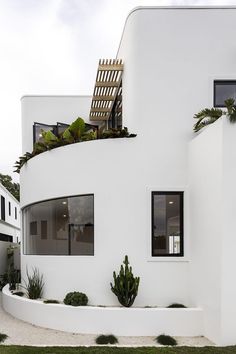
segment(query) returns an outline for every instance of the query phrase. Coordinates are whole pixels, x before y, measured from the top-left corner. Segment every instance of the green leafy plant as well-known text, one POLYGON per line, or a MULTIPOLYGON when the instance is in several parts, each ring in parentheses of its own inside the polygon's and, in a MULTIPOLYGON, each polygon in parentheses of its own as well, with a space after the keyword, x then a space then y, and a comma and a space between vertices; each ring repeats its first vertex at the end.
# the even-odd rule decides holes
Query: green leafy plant
POLYGON ((22 297, 26 294, 25 293, 21 291, 15 291, 17 292, 13 292, 13 296, 14 295, 22 297))
POLYGON ((0 343, 4 342, 8 337, 8 335, 1 333, 0 334, 0 343))
POLYGON ((230 98, 224 101, 227 110, 223 110, 218 108, 210 108, 212 109, 206 108, 204 109, 194 115, 194 119, 197 119, 197 122, 195 123, 193 128, 194 132, 198 132, 199 131, 203 128, 213 123, 217 120, 223 116, 227 117, 231 123, 235 123, 236 121, 236 113, 235 100, 232 98, 230 98))
POLYGON ((52 299, 49 299, 42 301, 46 304, 57 304, 61 303, 57 300, 52 299))
POLYGON ((118 343, 118 339, 113 335, 112 334, 108 335, 100 335, 96 338, 95 342, 97 342, 95 343, 101 345, 108 344, 114 344, 118 343))
POLYGON ((88 298, 86 294, 79 292, 74 291, 67 294, 64 300, 64 302, 66 305, 79 306, 86 306, 88 302, 88 298))
POLYGON ((134 277, 131 266, 129 266, 128 256, 126 255, 122 265, 121 265, 119 274, 117 276, 114 270, 113 274, 114 284, 110 283, 112 292, 116 295, 120 304, 126 307, 130 307, 133 304, 138 292, 139 282, 140 284, 140 278, 138 277, 134 277))
POLYGON ((186 306, 182 304, 176 303, 174 303, 166 307, 169 308, 186 308, 186 306))
POLYGON ((0 173, 0 183, 16 198, 19 202, 20 198, 20 184, 12 181, 12 177, 8 175, 5 175, 0 173))
POLYGON ((173 346, 177 345, 177 341, 172 337, 164 334, 160 335, 156 338, 157 343, 161 344, 162 345, 173 346))
POLYGON ((0 290, 2 290, 4 286, 8 284, 8 272, 3 273, 5 274, 0 275, 0 290))
POLYGON ((105 130, 103 126, 99 130, 95 130, 85 124, 84 120, 82 118, 78 117, 70 126, 66 128, 64 132, 56 136, 52 131, 47 131, 41 130, 41 134, 42 136, 40 140, 34 144, 33 152, 27 152, 16 161, 14 166, 15 172, 19 173, 23 165, 29 160, 35 156, 42 153, 53 149, 62 146, 75 143, 93 140, 97 139, 118 138, 129 138, 136 137, 136 134, 129 134, 127 127, 117 129, 113 129, 105 130))
POLYGON ((26 270, 27 278, 27 283, 25 287, 25 290, 26 288, 28 298, 33 299, 37 299, 42 297, 43 293, 44 284, 43 279, 43 275, 40 274, 38 269, 37 268, 33 268, 33 274, 31 275, 29 274, 28 269, 26 270))

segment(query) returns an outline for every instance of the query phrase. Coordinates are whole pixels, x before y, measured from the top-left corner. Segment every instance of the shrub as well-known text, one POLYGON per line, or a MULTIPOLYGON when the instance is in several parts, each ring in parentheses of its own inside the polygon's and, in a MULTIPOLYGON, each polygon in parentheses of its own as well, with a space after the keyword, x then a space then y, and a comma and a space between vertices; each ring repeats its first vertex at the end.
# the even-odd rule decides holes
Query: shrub
POLYGON ((31 276, 28 272, 28 268, 27 271, 26 270, 28 282, 25 288, 26 289, 28 298, 33 299, 37 299, 42 297, 44 284, 43 281, 43 275, 40 275, 39 271, 37 268, 33 268, 33 273, 31 276))
POLYGON ((64 302, 66 305, 79 306, 86 306, 88 302, 88 298, 86 294, 79 292, 71 292, 67 294, 64 300, 64 302))
POLYGON ((14 295, 22 297, 25 295, 24 292, 20 291, 15 291, 17 292, 13 292, 13 296, 14 295))
POLYGON ((129 264, 128 257, 126 254, 124 262, 123 261, 124 265, 125 266, 121 265, 119 274, 117 276, 114 270, 114 273, 113 271, 114 284, 113 286, 110 282, 112 292, 116 295, 120 304, 126 307, 130 307, 133 304, 138 292, 138 290, 140 279, 139 277, 134 277, 133 273, 132 272, 132 267, 129 267, 129 264))
POLYGON ((57 304, 61 303, 57 300, 51 299, 46 300, 42 301, 46 304, 57 304))
POLYGON ((114 344, 118 343, 118 339, 113 335, 112 334, 108 335, 99 335, 96 339, 96 344, 102 345, 103 344, 114 344))
POLYGON ((0 333, 0 343, 4 342, 8 337, 8 335, 0 333))
POLYGON ((182 304, 176 303, 174 303, 166 307, 169 308, 186 308, 186 306, 182 304))
POLYGON ((157 342, 162 345, 173 346, 177 345, 177 341, 172 337, 164 334, 160 335, 156 338, 156 340, 157 342))
POLYGON ((8 284, 8 272, 5 273, 1 275, 0 276, 0 290, 2 290, 5 285, 8 284))

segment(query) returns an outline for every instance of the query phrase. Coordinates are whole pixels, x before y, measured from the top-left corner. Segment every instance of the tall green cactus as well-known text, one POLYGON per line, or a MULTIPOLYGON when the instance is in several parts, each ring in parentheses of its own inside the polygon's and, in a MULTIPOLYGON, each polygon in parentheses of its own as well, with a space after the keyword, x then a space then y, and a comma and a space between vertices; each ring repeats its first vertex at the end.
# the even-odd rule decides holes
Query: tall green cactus
POLYGON ((126 254, 124 261, 123 260, 124 265, 123 267, 123 263, 120 268, 120 271, 118 275, 116 275, 115 271, 113 272, 114 284, 110 283, 112 292, 116 295, 120 304, 126 307, 130 307, 133 304, 138 292, 138 290, 140 279, 139 277, 134 277, 131 266, 129 266, 128 256, 126 254))

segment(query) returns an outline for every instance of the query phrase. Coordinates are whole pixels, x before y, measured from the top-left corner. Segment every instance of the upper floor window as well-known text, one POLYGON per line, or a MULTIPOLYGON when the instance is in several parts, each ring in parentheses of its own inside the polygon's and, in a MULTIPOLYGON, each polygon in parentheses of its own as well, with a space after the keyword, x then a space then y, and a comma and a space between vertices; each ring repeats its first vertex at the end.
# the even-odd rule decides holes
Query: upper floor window
POLYGON ((152 192, 152 256, 183 256, 183 192, 152 192))
POLYGON ((8 202, 9 216, 11 216, 11 202, 8 202))
POLYGON ((214 83, 214 107, 225 107, 225 100, 232 98, 236 100, 236 80, 215 80, 214 83))
POLYGON ((1 218, 4 222, 5 220, 5 199, 2 195, 1 197, 1 218))
POLYGON ((15 220, 17 220, 17 207, 15 207, 15 220))
POLYGON ((79 196, 69 197, 54 199, 30 205, 22 210, 23 218, 23 244, 24 254, 47 255, 94 255, 94 195, 81 195, 79 196))

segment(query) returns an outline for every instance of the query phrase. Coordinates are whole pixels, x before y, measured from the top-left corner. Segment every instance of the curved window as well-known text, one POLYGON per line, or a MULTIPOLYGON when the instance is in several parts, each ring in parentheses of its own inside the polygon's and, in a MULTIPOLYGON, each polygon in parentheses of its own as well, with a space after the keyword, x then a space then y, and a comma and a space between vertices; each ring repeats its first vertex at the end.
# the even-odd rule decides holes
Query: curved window
POLYGON ((24 208, 22 211, 23 216, 24 254, 31 255, 94 255, 94 195, 80 195, 82 196, 69 197, 50 200, 34 204, 24 208))

